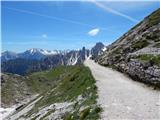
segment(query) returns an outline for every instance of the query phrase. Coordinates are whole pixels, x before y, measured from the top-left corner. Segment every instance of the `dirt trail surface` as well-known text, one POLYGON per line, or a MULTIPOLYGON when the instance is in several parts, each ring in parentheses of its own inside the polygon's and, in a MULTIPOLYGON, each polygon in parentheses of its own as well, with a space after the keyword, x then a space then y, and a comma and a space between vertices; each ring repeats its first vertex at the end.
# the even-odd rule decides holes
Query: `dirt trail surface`
POLYGON ((102 120, 159 120, 160 118, 160 91, 157 91, 152 89, 141 83, 136 82, 132 80, 123 74, 109 68, 104 67, 99 65, 93 61, 91 60, 86 60, 84 64, 90 68, 93 75, 97 82, 96 83, 98 90, 99 97, 98 102, 102 106, 104 111, 102 112, 101 116, 102 120))

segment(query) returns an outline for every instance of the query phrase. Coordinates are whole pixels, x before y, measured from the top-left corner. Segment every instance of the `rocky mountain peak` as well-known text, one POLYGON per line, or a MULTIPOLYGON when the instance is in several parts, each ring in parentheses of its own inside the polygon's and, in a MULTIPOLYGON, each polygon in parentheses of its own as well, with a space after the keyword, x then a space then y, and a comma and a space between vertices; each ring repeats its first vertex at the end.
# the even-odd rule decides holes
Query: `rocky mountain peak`
POLYGON ((102 47, 100 48, 104 47, 104 44, 102 42, 97 42, 95 46, 93 46, 97 48, 102 47))
POLYGON ((92 58, 93 59, 97 57, 97 56, 103 53, 103 51, 104 47, 105 47, 103 43, 99 42, 97 43, 96 44, 91 50, 92 58))

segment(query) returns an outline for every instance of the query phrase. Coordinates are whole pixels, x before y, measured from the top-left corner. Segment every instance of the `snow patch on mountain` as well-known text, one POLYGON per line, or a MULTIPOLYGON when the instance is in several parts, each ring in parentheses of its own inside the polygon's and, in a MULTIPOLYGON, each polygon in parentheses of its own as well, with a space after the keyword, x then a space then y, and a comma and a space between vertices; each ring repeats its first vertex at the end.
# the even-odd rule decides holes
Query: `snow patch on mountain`
POLYGON ((51 50, 46 50, 34 48, 27 50, 30 54, 40 53, 44 55, 52 55, 59 54, 61 52, 57 50, 49 51, 51 50))
POLYGON ((24 52, 19 53, 15 53, 10 51, 6 51, 1 54, 1 61, 6 61, 15 59, 19 58, 28 59, 33 59, 38 60, 46 58, 48 56, 56 55, 61 54, 61 55, 65 55, 71 50, 63 50, 65 51, 59 50, 46 50, 38 48, 31 48, 33 49, 29 49, 24 52))
POLYGON ((78 52, 77 54, 76 52, 75 57, 72 61, 72 65, 75 65, 77 62, 79 57, 78 56, 78 52))
POLYGON ((107 48, 105 47, 103 48, 102 49, 103 52, 107 50, 107 48))

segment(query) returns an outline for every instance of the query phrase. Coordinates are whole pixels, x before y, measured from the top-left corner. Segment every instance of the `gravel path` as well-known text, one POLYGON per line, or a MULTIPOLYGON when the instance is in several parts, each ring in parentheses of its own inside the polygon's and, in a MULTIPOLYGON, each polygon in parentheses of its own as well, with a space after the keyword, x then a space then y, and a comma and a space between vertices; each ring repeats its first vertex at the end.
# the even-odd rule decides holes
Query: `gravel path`
POLYGON ((97 81, 96 84, 98 87, 98 92, 99 96, 98 103, 102 106, 104 111, 102 112, 101 117, 104 120, 160 120, 160 91, 157 91, 152 89, 141 83, 136 82, 127 77, 121 73, 120 73, 109 68, 104 67, 99 65, 91 60, 86 60, 84 64, 90 68, 94 77, 97 81))

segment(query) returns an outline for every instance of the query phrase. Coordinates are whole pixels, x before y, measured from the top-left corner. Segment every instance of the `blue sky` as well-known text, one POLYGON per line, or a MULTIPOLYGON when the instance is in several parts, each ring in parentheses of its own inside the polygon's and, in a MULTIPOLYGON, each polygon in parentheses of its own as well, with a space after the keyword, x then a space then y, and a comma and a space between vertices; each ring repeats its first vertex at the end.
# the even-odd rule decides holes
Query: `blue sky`
POLYGON ((157 2, 99 2, 95 1, 87 2, 83 1, 75 2, 52 2, 26 2, 2 2, 1 8, 2 14, 1 22, 2 26, 2 51, 8 50, 17 52, 21 52, 31 48, 39 48, 51 50, 57 49, 61 50, 68 49, 79 49, 83 46, 88 48, 92 47, 95 43, 100 41, 106 44, 106 45, 113 42, 126 32, 132 27, 142 20, 146 16, 155 10, 159 8, 159 4, 157 0, 157 2))

